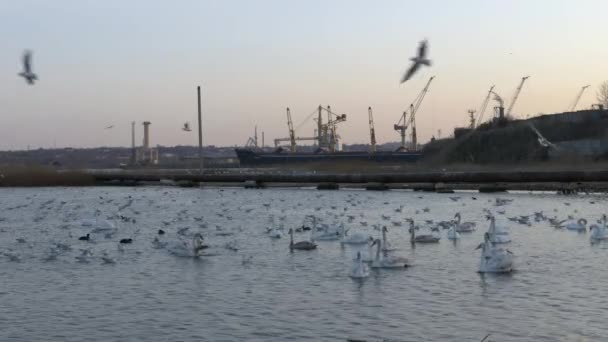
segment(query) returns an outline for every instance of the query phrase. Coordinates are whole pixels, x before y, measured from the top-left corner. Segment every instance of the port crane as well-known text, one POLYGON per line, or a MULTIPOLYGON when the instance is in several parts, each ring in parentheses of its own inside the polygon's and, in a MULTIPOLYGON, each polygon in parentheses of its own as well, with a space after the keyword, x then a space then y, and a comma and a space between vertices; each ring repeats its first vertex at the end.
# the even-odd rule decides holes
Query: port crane
POLYGON ((490 89, 487 94, 487 95, 482 104, 478 113, 478 117, 476 121, 475 126, 474 128, 480 124, 482 122, 483 118, 485 112, 494 88, 496 86, 492 85, 490 89))
POLYGON ((407 112, 405 111, 404 111, 398 123, 394 125, 394 129, 395 131, 399 131, 401 138, 401 144, 399 150, 404 152, 405 148, 405 142, 406 130, 407 126, 406 119, 407 112))
POLYGON ((370 135, 371 153, 376 152, 376 144, 375 131, 373 117, 372 108, 368 106, 369 127, 370 131, 370 135))
POLYGON ((423 89, 410 105, 409 123, 406 119, 406 112, 404 112, 401 119, 394 127, 395 131, 400 131, 402 138, 401 146, 400 149, 405 149, 405 131, 407 127, 411 127, 412 148, 415 152, 417 149, 417 134, 416 129, 415 116, 424 98, 427 93, 431 83, 436 76, 431 76, 423 89))
POLYGON ((317 121, 318 127, 318 135, 319 147, 327 147, 331 152, 335 152, 336 148, 336 144, 340 136, 337 133, 337 124, 346 121, 346 114, 337 114, 332 111, 329 105, 326 107, 319 106, 319 112, 317 121), (322 123, 322 113, 324 110, 327 114, 327 123, 322 123))
MULTIPOLYGON (((317 137, 296 137, 291 114, 289 107, 287 107, 286 110, 289 137, 285 138, 278 138, 273 140, 276 148, 282 142, 288 141, 290 145, 289 146, 291 152, 296 152, 296 141, 313 140, 313 141, 317 140, 317 137)), ((257 142, 257 137, 256 140, 257 142)))
POLYGON ((584 92, 590 85, 587 85, 582 87, 574 101, 569 109, 570 111, 574 111, 584 92))
POLYGON ((530 76, 524 76, 526 77, 522 77, 521 81, 515 92, 507 110, 506 115, 510 115, 513 108, 517 100, 525 82, 530 76))

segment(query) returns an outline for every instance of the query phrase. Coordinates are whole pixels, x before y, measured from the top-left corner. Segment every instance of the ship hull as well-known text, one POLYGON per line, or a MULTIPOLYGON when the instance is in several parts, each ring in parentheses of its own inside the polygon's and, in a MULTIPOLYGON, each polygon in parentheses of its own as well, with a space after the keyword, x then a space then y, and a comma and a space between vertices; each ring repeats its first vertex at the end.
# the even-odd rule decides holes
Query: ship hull
POLYGON ((268 153, 258 152, 247 149, 235 149, 236 153, 241 166, 245 167, 256 166, 273 166, 303 164, 315 164, 330 165, 349 164, 353 163, 360 164, 399 164, 416 162, 422 158, 422 154, 417 152, 390 152, 386 151, 371 153, 363 151, 359 152, 312 153, 308 152, 278 153, 268 153))

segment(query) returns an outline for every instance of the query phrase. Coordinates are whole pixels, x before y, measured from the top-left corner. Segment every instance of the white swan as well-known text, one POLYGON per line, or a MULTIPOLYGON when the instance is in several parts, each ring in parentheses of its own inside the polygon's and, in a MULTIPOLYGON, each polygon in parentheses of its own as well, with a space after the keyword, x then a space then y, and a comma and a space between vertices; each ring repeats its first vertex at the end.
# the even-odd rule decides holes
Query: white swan
POLYGON ((606 229, 607 220, 606 215, 602 215, 602 221, 601 225, 594 224, 590 226, 590 230, 592 233, 589 239, 593 242, 597 242, 603 240, 607 240, 608 238, 608 232, 606 229))
POLYGON ((317 248, 317 246, 315 243, 308 241, 302 241, 295 243, 294 244, 293 237, 293 229, 289 229, 290 239, 290 250, 312 250, 317 248))
POLYGON ((490 240, 489 234, 486 232, 484 235, 484 242, 475 249, 482 249, 480 260, 479 271, 481 273, 507 273, 512 271, 513 267, 513 255, 510 251, 496 247, 494 245, 490 240))
POLYGON ((170 253, 176 256, 183 257, 197 257, 201 256, 203 250, 208 248, 208 246, 203 244, 204 240, 203 236, 199 233, 195 233, 190 243, 186 241, 180 240, 169 248, 170 253))
POLYGON ((568 221, 563 221, 559 224, 561 228, 565 228, 569 230, 577 231, 581 232, 586 231, 586 228, 587 220, 583 218, 582 218, 577 221, 572 220, 568 221))
POLYGON ((463 233, 467 233, 475 231, 475 229, 476 223, 472 222, 461 222, 461 215, 460 213, 456 213, 454 217, 457 219, 456 224, 455 222, 456 227, 455 228, 456 232, 463 233))
POLYGON ((282 232, 278 229, 280 228, 273 227, 268 229, 268 233, 269 237, 274 239, 278 239, 282 237, 282 232))
POLYGON ((369 276, 369 270, 368 266, 364 263, 361 256, 361 252, 358 251, 356 257, 354 261, 351 269, 350 276, 351 278, 360 279, 365 278, 369 276))
POLYGON ((435 243, 439 242, 440 238, 440 237, 434 234, 425 234, 416 236, 415 231, 414 221, 411 219, 407 219, 410 223, 410 230, 409 228, 410 235, 410 242, 413 243, 435 243))
POLYGON ((451 226, 448 230, 447 234, 447 238, 452 241, 457 240, 461 238, 460 233, 457 232, 456 229, 455 225, 451 225, 451 226))
POLYGON ((496 226, 495 217, 489 214, 488 218, 490 221, 490 225, 488 230, 489 238, 492 243, 497 244, 510 243, 511 239, 509 233, 502 227, 496 226))
POLYGON ((346 232, 343 224, 339 224, 341 225, 336 228, 331 228, 327 225, 323 225, 321 229, 314 229, 311 233, 311 240, 316 241, 334 241, 339 240, 345 236, 346 232))
POLYGON ((343 244, 356 245, 360 245, 367 244, 371 238, 371 236, 360 233, 355 233, 349 236, 345 234, 345 236, 341 239, 340 243, 343 244))
POLYGON ((376 253, 375 258, 372 262, 371 267, 374 268, 405 268, 409 266, 409 262, 407 258, 397 257, 387 255, 381 256, 381 243, 380 239, 376 239, 372 245, 377 245, 376 253))
POLYGON ((397 249, 393 247, 388 240, 387 237, 388 230, 386 226, 383 226, 382 229, 382 251, 388 252, 389 251, 393 251, 397 249))

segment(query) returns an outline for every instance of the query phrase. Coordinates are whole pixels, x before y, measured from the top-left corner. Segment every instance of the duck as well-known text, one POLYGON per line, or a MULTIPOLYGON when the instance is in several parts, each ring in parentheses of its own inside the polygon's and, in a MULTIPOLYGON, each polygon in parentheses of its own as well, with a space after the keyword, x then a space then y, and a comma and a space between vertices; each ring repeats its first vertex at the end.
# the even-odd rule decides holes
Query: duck
POLYGON ((293 233, 294 233, 293 229, 289 229, 290 239, 290 250, 313 250, 317 248, 317 246, 314 242, 308 241, 302 241, 295 243, 294 244, 293 237, 293 233))
POLYGON ((409 266, 409 262, 407 258, 397 257, 392 256, 388 255, 381 256, 381 246, 382 244, 380 239, 376 239, 371 246, 377 245, 375 258, 372 262, 371 267, 374 268, 405 268, 409 266))
POLYGON ((608 231, 607 233, 606 228, 607 220, 606 215, 602 215, 601 225, 595 224, 590 225, 590 230, 592 233, 589 239, 593 242, 595 242, 608 239, 608 231))
POLYGON ((461 224, 461 215, 459 212, 455 214, 454 218, 456 218, 455 227, 456 232, 463 233, 469 233, 475 231, 475 229, 476 223, 472 222, 462 222, 461 224))
POLYGON ((561 228, 565 228, 569 230, 582 232, 586 232, 586 228, 587 220, 583 218, 581 218, 577 221, 572 220, 568 221, 564 221, 560 222, 560 226, 561 228))
POLYGON ((88 233, 84 236, 82 236, 78 238, 78 240, 83 241, 89 241, 90 239, 90 234, 88 233))
POLYGON ((478 273, 510 273, 513 269, 513 255, 510 251, 496 247, 494 245, 490 240, 490 234, 486 232, 484 235, 484 242, 479 245, 476 249, 482 249, 478 273))
POLYGON ((120 244, 131 244, 133 242, 132 238, 124 238, 119 241, 120 244))
POLYGON ((439 242, 440 238, 440 237, 433 234, 425 234, 416 236, 415 231, 414 222, 412 219, 408 219, 410 226, 409 233, 410 231, 410 242, 414 244, 415 243, 435 243, 439 242))
POLYGON ((358 251, 354 260, 353 263, 350 274, 350 277, 356 279, 361 279, 365 278, 369 276, 369 270, 368 266, 364 263, 363 262, 360 251, 358 251))

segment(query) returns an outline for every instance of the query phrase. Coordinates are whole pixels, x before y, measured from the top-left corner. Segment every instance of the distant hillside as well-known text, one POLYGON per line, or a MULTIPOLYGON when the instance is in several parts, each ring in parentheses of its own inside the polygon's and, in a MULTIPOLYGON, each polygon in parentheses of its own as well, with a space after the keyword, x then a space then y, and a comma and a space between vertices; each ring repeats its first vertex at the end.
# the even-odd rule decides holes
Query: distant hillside
POLYGON ((530 161, 537 161, 560 157, 580 157, 603 158, 608 150, 608 111, 587 110, 575 112, 541 116, 525 120, 520 120, 485 123, 473 131, 465 131, 459 134, 458 138, 437 140, 427 144, 424 149, 426 160, 441 163, 445 162, 452 163, 516 163, 530 161), (555 147, 544 147, 539 143, 538 138, 531 126, 532 124, 555 147))

